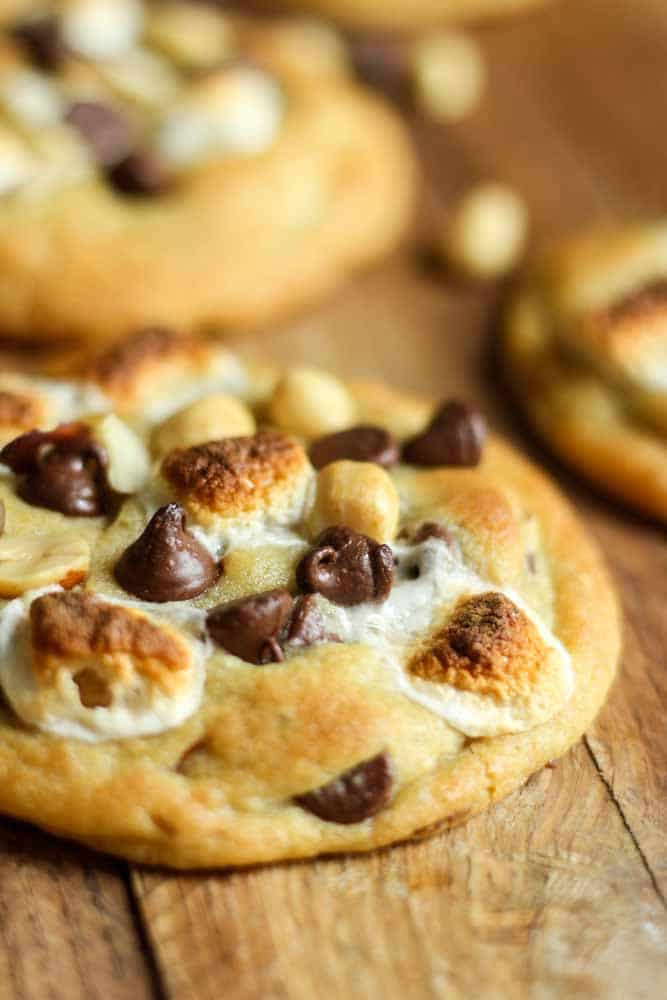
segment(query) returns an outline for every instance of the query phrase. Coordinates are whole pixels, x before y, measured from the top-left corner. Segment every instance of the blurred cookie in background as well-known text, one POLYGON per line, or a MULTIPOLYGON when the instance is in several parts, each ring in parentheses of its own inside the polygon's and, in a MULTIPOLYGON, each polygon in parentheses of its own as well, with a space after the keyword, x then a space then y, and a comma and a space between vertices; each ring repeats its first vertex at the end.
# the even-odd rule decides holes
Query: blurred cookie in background
POLYGON ((160 322, 218 330, 251 326, 318 299, 356 270, 393 249, 409 226, 415 201, 416 167, 407 133, 392 109, 353 81, 345 45, 333 29, 309 22, 249 18, 208 4, 127 0, 70 0, 66 3, 6 4, 0 7, 0 327, 10 339, 112 341, 134 327, 160 322))
POLYGON ((509 306, 504 342, 505 365, 517 399, 531 421, 557 454, 600 487, 648 515, 667 521, 667 219, 640 224, 601 228, 562 242, 533 262, 509 306))

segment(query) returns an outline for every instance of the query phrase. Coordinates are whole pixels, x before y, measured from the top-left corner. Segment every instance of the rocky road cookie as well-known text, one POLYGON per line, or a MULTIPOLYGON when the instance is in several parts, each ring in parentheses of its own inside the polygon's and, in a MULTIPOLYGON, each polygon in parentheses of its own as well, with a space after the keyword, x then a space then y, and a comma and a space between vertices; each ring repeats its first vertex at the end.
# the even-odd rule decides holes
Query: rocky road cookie
POLYGON ((38 412, 55 397, 63 402, 35 429, 19 424, 7 389, 12 438, 2 447, 0 565, 0 809, 126 858, 181 867, 234 865, 373 848, 458 823, 511 791, 577 739, 599 709, 614 674, 619 642, 616 605, 600 560, 565 501, 540 473, 488 432, 478 409, 454 399, 435 406, 373 382, 343 383, 323 371, 301 368, 280 373, 248 366, 215 345, 155 329, 106 351, 76 384, 27 379, 14 392, 38 412))
POLYGON ((351 272, 393 248, 411 219, 415 190, 415 163, 406 132, 394 112, 377 97, 353 84, 342 40, 325 26, 248 19, 205 3, 126 0, 65 0, 61 2, 0 5, 0 329, 11 338, 110 341, 141 325, 169 320, 186 328, 244 326, 317 299, 351 272))
POLYGON ((526 414, 557 453, 595 484, 650 515, 667 521, 667 222, 601 229, 565 241, 547 252, 528 271, 509 308, 504 345, 507 371, 526 414))
MULTIPOLYGON (((320 13, 341 21, 351 26, 392 30, 408 30, 453 21, 463 21, 502 16, 519 12, 543 5, 548 0, 280 0, 280 5, 301 10, 320 13)), ((279 5, 272 0, 266 0, 265 6, 274 8, 279 5)))

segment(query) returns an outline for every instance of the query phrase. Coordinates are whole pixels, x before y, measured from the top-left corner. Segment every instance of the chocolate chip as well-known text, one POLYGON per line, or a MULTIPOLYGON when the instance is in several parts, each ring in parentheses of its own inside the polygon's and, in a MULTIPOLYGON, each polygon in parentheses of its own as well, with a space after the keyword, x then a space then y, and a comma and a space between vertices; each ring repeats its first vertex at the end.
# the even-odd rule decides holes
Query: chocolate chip
POLYGON ((107 172, 107 176, 110 183, 117 191, 130 196, 150 196, 160 194, 168 188, 168 178, 162 163, 158 157, 148 151, 134 151, 112 166, 107 172))
POLYGON ((361 425, 319 438, 312 444, 309 454, 312 464, 318 469, 337 460, 349 460, 365 462, 373 462, 382 466, 388 467, 397 463, 400 456, 398 445, 390 433, 383 428, 371 425, 361 425))
POLYGON ((0 453, 0 460, 10 467, 19 478, 17 494, 31 505, 57 511, 67 516, 98 516, 109 512, 113 496, 106 479, 107 458, 104 449, 92 437, 88 428, 82 423, 63 424, 51 432, 32 431, 19 437, 5 446, 0 453))
POLYGON ((66 113, 65 120, 80 132, 88 143, 98 164, 103 167, 109 168, 123 160, 130 152, 133 140, 130 127, 124 116, 108 105, 93 101, 80 101, 72 104, 66 113))
POLYGON ((207 614, 207 628, 210 635, 218 645, 247 662, 260 665, 272 662, 281 662, 284 658, 278 639, 288 621, 293 609, 293 598, 284 587, 223 604, 214 608, 207 614))
POLYGON ((296 646, 309 646, 322 641, 331 641, 335 639, 326 632, 324 620, 317 606, 314 595, 308 594, 299 598, 295 605, 285 631, 284 643, 296 646))
POLYGON ((125 551, 115 566, 114 574, 120 585, 129 593, 143 600, 160 603, 168 601, 180 601, 195 597, 207 590, 216 582, 220 574, 219 567, 209 552, 186 528, 186 516, 182 508, 176 503, 170 503, 160 508, 153 516, 142 534, 125 551))
POLYGON ((398 96, 403 89, 407 79, 407 67, 404 50, 401 45, 387 41, 375 41, 369 40, 355 42, 351 50, 353 66, 359 78, 372 86, 398 96))
POLYGON ((387 598, 392 587, 394 568, 392 549, 344 526, 337 526, 325 530, 319 537, 314 548, 302 558, 297 567, 296 575, 299 588, 307 592, 318 592, 336 604, 350 606, 368 601, 381 602, 387 598))
POLYGON ((438 411, 426 430, 406 443, 403 449, 403 460, 408 463, 421 466, 476 466, 481 458, 483 446, 486 436, 486 421, 478 409, 460 401, 451 400, 445 403, 438 411))
POLYGON ((50 72, 57 70, 63 61, 66 53, 65 47, 61 39, 58 20, 54 17, 42 17, 38 19, 20 22, 11 28, 11 34, 18 43, 23 46, 31 62, 40 69, 50 72))
POLYGON ((303 809, 328 822, 343 824, 351 824, 360 822, 378 813, 389 801, 393 783, 393 771, 390 758, 385 751, 359 764, 340 775, 332 781, 306 794, 295 796, 294 801, 303 809))

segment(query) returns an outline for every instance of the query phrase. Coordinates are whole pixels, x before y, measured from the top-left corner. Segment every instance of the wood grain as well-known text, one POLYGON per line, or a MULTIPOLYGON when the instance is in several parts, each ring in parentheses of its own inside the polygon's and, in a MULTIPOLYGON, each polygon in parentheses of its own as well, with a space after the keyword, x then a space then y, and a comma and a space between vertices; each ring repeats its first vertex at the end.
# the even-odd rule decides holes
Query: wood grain
MULTIPOLYGON (((656 1000, 667 995, 667 666, 667 541, 665 533, 599 498, 548 456, 518 422, 503 392, 490 350, 502 289, 468 287, 421 269, 411 251, 358 280, 317 311, 241 347, 247 352, 288 362, 309 361, 350 374, 376 376, 433 395, 463 393, 482 402, 495 423, 555 474, 603 545, 617 580, 626 616, 626 647, 621 675, 606 709, 581 744, 553 769, 543 770, 507 801, 449 834, 364 857, 334 859, 215 875, 132 871, 137 913, 127 904, 126 869, 7 821, 0 842, 0 999, 167 996, 188 1000, 305 1000, 421 998, 656 1000)), ((485 105, 469 121, 447 129, 422 121, 413 122, 426 174, 424 208, 418 238, 445 219, 458 195, 475 179, 496 177, 516 184, 531 204, 536 241, 596 218, 667 210, 667 5, 661 0, 563 0, 543 15, 487 27, 478 34, 488 57, 491 83, 485 105)))
POLYGON ((154 995, 154 976, 143 952, 129 901, 123 869, 113 862, 101 859, 85 849, 59 841, 20 823, 4 820, 0 832, 0 998, 6 1000, 143 1000, 154 995))

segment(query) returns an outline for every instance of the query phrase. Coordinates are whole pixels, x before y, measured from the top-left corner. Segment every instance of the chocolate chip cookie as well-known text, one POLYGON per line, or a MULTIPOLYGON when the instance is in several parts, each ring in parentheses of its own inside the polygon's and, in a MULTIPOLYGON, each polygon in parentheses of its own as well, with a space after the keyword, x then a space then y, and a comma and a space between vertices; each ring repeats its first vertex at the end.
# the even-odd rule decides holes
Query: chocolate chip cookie
POLYGON ((651 516, 667 522, 667 224, 661 222, 609 227, 575 236, 546 251, 530 268, 509 306, 504 343, 506 366, 517 399, 536 428, 559 455, 600 488, 651 516))
POLYGON ((599 557, 564 500, 543 476, 492 434, 472 403, 446 397, 438 403, 408 397, 382 384, 342 381, 323 371, 299 368, 281 372, 242 363, 218 344, 151 328, 99 355, 76 381, 29 378, 6 385, 0 470, 0 769, 0 809, 105 850, 138 860, 180 867, 236 865, 373 848, 458 822, 506 794, 576 741, 597 711, 614 675, 619 639, 615 600, 599 557))
POLYGON ((353 81, 345 45, 333 29, 309 23, 250 19, 214 4, 150 0, 55 0, 37 5, 16 3, 0 10, 0 327, 6 337, 109 342, 142 325, 175 322, 185 328, 225 329, 252 325, 320 298, 352 272, 394 248, 412 217, 416 184, 415 163, 406 131, 392 109, 353 81))

